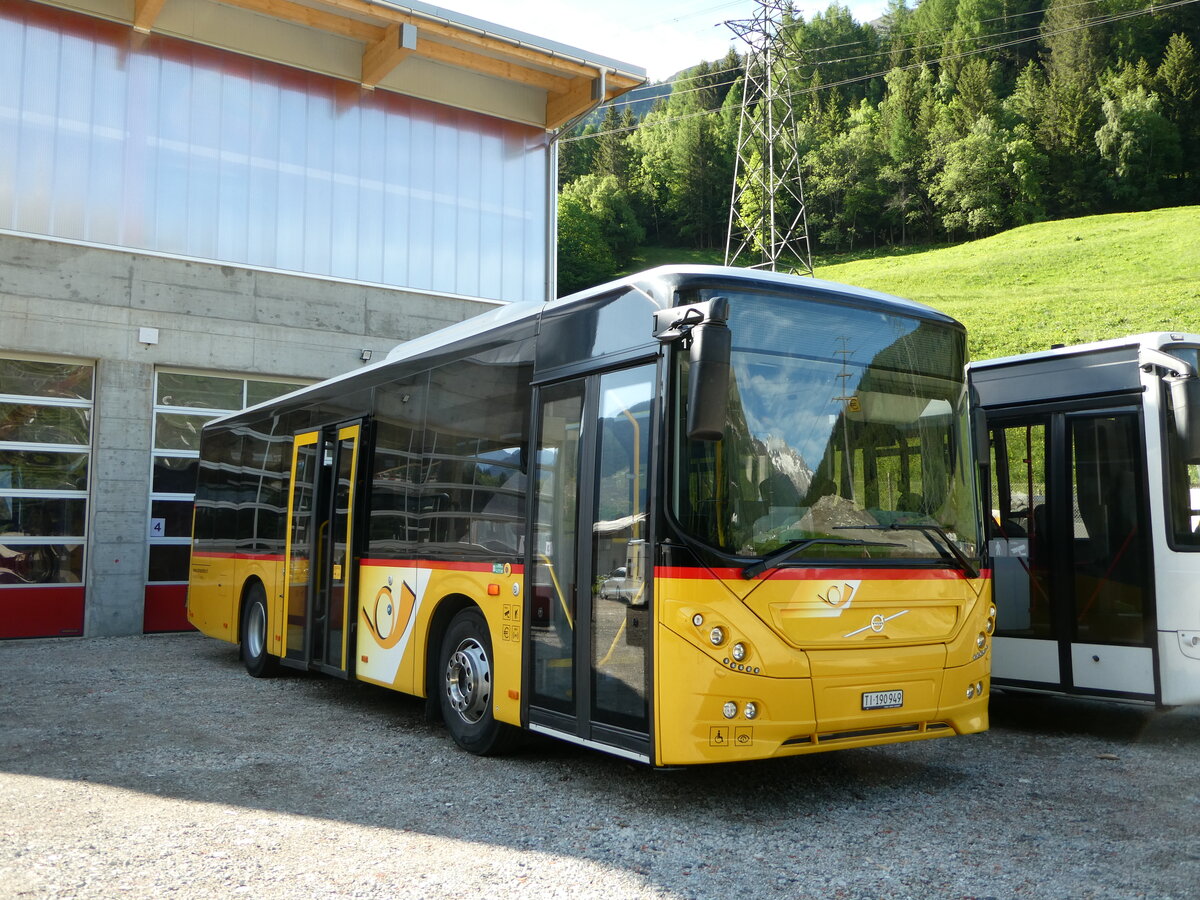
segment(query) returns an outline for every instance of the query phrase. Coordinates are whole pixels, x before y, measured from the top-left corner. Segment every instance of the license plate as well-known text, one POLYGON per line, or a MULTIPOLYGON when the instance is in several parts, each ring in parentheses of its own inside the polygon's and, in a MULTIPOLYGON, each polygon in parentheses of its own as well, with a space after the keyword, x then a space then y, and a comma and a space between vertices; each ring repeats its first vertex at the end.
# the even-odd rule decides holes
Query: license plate
POLYGON ((887 691, 864 692, 862 696, 862 710, 898 708, 903 706, 903 700, 904 694, 903 690, 891 690, 887 691))

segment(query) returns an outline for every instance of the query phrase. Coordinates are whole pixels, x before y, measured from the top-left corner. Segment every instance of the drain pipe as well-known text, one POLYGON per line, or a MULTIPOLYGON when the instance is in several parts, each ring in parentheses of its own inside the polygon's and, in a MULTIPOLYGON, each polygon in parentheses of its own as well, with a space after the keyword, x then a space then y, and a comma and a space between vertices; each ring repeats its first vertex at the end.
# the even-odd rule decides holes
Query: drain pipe
POLYGON ((587 109, 550 133, 546 162, 547 174, 546 245, 548 249, 545 289, 545 301, 549 302, 557 298, 557 213, 558 209, 557 188, 559 139, 570 131, 590 115, 606 101, 608 69, 600 68, 596 79, 592 80, 592 103, 587 109))

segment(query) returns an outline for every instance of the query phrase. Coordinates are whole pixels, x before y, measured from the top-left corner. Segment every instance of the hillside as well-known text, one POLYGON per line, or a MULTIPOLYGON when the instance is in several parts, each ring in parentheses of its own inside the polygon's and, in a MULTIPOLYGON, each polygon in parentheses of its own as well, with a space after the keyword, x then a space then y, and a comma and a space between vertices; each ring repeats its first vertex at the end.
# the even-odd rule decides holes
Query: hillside
POLYGON ((816 277, 867 287, 924 302, 961 320, 969 330, 972 359, 984 359, 1048 348, 1055 343, 1073 344, 1147 331, 1172 330, 1200 333, 1200 207, 1190 206, 1139 213, 1103 215, 1023 226, 985 239, 921 253, 892 256, 824 266, 816 259, 816 277))

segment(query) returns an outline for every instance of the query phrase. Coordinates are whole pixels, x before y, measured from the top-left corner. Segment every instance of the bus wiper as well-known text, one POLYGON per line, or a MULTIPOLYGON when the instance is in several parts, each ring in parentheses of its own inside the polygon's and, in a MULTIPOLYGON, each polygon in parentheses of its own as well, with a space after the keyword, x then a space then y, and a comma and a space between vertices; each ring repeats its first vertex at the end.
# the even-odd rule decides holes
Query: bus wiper
POLYGON ((759 562, 748 565, 742 571, 742 577, 748 580, 756 577, 763 572, 778 567, 790 557, 810 546, 817 544, 826 544, 840 546, 904 546, 899 544, 880 542, 867 541, 859 539, 842 539, 822 537, 796 539, 790 542, 763 558, 759 562))
POLYGON ((979 571, 971 561, 963 552, 942 526, 935 524, 903 523, 893 523, 889 525, 875 525, 837 526, 846 529, 871 529, 901 531, 917 531, 923 534, 938 546, 937 542, 933 541, 931 536, 937 536, 940 540, 941 544, 968 577, 975 580, 979 575, 979 571))

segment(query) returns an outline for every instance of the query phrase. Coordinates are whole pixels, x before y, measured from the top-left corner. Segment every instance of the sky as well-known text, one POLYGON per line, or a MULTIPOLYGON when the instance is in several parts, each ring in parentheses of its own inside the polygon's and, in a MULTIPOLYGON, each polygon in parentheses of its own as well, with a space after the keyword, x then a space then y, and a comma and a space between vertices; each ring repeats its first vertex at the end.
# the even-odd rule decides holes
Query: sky
MULTIPOLYGON (((645 69, 651 81, 665 80, 677 72, 705 60, 719 60, 733 44, 742 53, 747 47, 724 22, 752 19, 759 6, 751 0, 441 0, 432 5, 502 25, 645 69)), ((859 23, 869 21, 881 16, 887 5, 886 0, 842 0, 859 23)), ((807 18, 828 8, 830 3, 801 0, 795 5, 807 18)))

